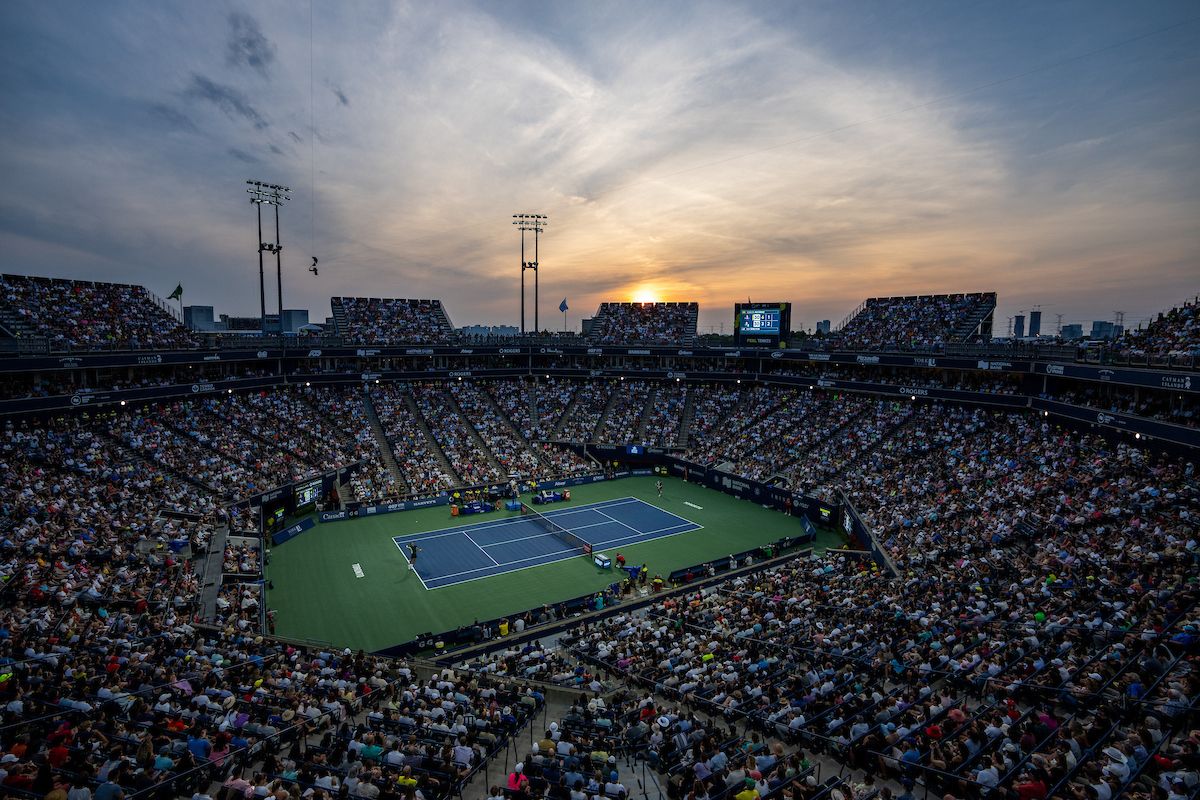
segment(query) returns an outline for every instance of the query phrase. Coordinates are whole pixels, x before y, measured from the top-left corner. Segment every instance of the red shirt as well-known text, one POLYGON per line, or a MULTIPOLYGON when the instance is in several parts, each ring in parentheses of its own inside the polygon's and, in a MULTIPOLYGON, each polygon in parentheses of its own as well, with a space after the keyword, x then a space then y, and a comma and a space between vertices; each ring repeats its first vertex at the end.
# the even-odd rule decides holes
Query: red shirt
POLYGON ((1017 785, 1016 787, 1020 800, 1044 800, 1048 792, 1048 788, 1044 781, 1035 778, 1026 783, 1017 785))

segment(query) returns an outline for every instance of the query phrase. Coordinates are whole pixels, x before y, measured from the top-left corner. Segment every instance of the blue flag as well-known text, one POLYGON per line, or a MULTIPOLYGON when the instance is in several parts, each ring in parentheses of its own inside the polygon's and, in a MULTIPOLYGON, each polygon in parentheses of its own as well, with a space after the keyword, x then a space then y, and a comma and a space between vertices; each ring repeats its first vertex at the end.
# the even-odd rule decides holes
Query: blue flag
POLYGON ((559 311, 564 313, 568 310, 569 306, 565 297, 559 305, 559 311))

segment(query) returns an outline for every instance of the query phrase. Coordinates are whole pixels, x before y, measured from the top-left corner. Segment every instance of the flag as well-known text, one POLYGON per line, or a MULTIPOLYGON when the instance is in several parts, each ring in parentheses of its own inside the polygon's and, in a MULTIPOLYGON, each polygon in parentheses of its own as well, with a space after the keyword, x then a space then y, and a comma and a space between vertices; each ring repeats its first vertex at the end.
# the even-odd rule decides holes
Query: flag
POLYGON ((559 311, 563 313, 567 311, 569 307, 567 303, 567 299, 565 297, 561 302, 559 306, 559 311))
POLYGON ((183 292, 182 284, 178 284, 176 288, 168 297, 168 299, 173 300, 181 300, 183 292))

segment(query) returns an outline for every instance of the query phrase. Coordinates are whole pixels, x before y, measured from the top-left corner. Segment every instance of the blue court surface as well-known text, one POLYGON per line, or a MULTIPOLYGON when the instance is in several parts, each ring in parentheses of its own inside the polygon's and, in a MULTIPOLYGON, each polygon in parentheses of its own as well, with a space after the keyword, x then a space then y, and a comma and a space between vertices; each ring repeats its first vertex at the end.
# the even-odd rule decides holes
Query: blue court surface
MULTIPOLYGON (((502 519, 465 525, 423 533, 394 537, 393 541, 408 560, 407 544, 416 542, 419 548, 416 572, 426 589, 435 589, 582 556, 579 550, 565 543, 533 520, 518 515, 502 519)), ((638 499, 631 497, 543 512, 545 517, 592 545, 596 553, 620 546, 628 546, 699 529, 703 526, 638 499)))

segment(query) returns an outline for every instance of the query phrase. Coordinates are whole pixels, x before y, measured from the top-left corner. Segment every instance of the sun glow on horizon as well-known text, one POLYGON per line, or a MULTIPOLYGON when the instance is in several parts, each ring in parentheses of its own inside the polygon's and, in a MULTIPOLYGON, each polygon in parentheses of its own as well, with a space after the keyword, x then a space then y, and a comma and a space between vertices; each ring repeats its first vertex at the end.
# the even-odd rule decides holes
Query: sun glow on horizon
POLYGON ((649 285, 641 285, 632 290, 631 295, 631 301, 638 303, 655 303, 662 302, 661 294, 657 287, 649 285))

